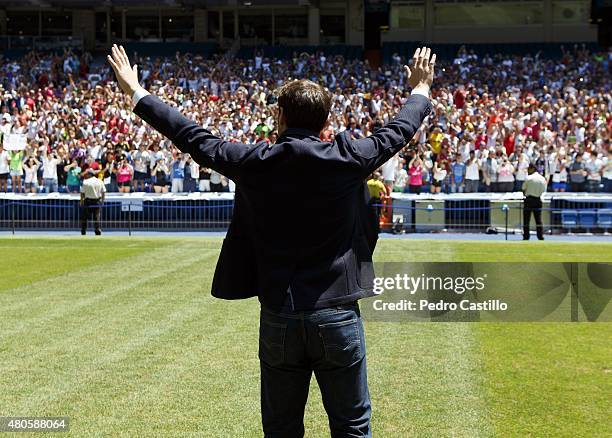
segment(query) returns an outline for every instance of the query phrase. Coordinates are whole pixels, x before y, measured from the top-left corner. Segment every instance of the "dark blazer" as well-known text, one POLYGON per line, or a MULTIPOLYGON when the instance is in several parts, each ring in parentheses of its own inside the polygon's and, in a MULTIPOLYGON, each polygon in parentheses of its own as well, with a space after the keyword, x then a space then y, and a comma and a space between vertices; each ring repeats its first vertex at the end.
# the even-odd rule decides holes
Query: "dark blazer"
POLYGON ((394 155, 407 144, 431 109, 429 99, 420 95, 411 95, 394 120, 365 139, 351 140, 346 132, 338 134, 334 142, 322 142, 316 133, 299 129, 287 129, 274 144, 260 143, 249 145, 225 141, 188 119, 152 94, 139 100, 134 112, 174 143, 182 152, 190 154, 197 163, 216 170, 236 182, 234 213, 217 265, 212 287, 213 296, 226 299, 236 299, 257 296, 262 304, 278 309, 286 299, 289 288, 295 310, 307 310, 347 303, 373 294, 373 277, 372 254, 376 240, 375 223, 367 206, 368 195, 364 182, 368 175, 394 155))

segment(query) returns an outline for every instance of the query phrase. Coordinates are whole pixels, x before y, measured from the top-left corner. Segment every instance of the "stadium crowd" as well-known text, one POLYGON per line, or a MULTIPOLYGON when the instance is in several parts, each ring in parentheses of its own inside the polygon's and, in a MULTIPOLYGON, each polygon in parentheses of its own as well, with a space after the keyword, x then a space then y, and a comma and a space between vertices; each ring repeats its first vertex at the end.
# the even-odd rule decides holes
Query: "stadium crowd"
MULTIPOLYGON (((612 52, 591 53, 583 46, 578 45, 564 50, 561 60, 542 59, 538 54, 480 56, 463 47, 452 61, 438 63, 432 101, 435 109, 404 149, 371 177, 382 180, 388 192, 504 192, 520 190, 531 163, 546 177, 551 191, 612 192, 612 105, 611 86, 612 52)), ((0 60, 0 135, 22 134, 27 143, 24 150, 5 150, 0 145, 0 191, 12 191, 76 193, 87 170, 95 169, 110 191, 192 192, 233 190, 233 183, 214 171, 199 166, 131 112, 131 102, 117 88, 111 69, 90 56, 66 51, 60 56, 32 52, 20 59, 0 60)), ((324 84, 334 96, 328 125, 320 135, 326 140, 346 129, 353 138, 366 137, 391 120, 409 94, 404 69, 405 57, 394 54, 392 63, 375 69, 365 61, 303 53, 287 59, 268 59, 256 50, 252 59, 208 58, 183 53, 169 58, 134 57, 147 90, 170 102, 177 102, 184 114, 226 140, 248 143, 275 142, 275 89, 289 78, 307 78, 324 84)))

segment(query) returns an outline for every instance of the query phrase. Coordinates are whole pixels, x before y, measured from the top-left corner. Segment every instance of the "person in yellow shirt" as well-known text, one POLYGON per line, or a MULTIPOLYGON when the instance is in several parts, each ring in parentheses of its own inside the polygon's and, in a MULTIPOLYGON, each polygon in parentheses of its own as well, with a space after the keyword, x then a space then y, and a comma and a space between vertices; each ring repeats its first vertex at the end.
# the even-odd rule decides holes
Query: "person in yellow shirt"
POLYGON ((381 208, 382 198, 389 195, 389 191, 387 187, 383 182, 382 174, 379 172, 374 172, 367 181, 367 185, 370 197, 369 204, 370 208, 375 209, 378 227, 378 232, 380 232, 380 217, 382 209, 381 208))
POLYGON ((432 152, 437 156, 440 152, 441 148, 441 144, 444 138, 444 134, 442 132, 441 128, 437 127, 435 127, 431 134, 429 138, 429 142, 431 147, 432 152))
POLYGON ((371 199, 376 198, 379 202, 382 197, 387 195, 388 193, 387 187, 385 185, 382 180, 382 175, 378 172, 374 172, 370 177, 367 182, 367 184, 370 196, 371 199))

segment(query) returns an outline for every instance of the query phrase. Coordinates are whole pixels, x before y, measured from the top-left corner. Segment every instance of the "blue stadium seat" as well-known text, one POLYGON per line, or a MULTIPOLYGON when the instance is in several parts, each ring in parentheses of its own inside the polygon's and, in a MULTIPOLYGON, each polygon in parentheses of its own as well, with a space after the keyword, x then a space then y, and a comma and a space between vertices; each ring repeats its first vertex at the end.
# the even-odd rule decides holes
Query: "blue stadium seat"
POLYGON ((597 224, 597 210, 587 209, 589 210, 579 210, 579 221, 580 227, 584 228, 588 230, 595 228, 597 224))
POLYGON ((599 209, 597 212, 597 221, 598 227, 604 230, 612 229, 612 209, 599 209))
POLYGON ((578 227, 578 210, 561 210, 561 223, 562 227, 569 230, 574 229, 578 227))

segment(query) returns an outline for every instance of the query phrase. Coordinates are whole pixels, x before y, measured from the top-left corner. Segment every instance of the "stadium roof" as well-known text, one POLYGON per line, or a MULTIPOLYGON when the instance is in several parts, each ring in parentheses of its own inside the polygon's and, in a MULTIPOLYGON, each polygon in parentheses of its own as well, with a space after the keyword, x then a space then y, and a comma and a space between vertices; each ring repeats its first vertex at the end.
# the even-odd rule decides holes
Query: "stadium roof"
MULTIPOLYGON (((134 6, 152 6, 151 1, 143 0, 5 0, 0 3, 5 6, 14 7, 36 7, 40 8, 55 7, 84 7, 107 6, 127 7, 134 6)), ((305 6, 314 2, 307 0, 207 0, 160 0, 154 4, 160 7, 173 7, 192 6, 208 7, 231 6, 249 6, 300 5, 305 6)))

